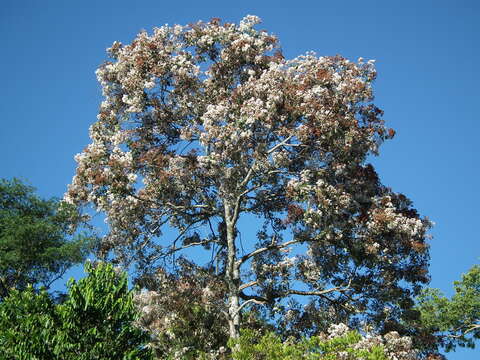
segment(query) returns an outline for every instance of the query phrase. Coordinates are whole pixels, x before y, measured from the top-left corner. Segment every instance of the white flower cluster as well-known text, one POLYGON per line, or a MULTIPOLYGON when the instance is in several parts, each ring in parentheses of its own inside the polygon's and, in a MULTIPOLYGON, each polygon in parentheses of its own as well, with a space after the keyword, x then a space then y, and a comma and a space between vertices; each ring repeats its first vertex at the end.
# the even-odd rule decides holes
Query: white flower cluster
POLYGON ((428 224, 427 224, 418 218, 412 217, 408 217, 399 212, 399 211, 393 204, 389 195, 374 199, 378 207, 373 211, 370 219, 367 223, 368 229, 373 232, 383 231, 384 228, 400 233, 402 233, 410 237, 414 237, 425 232, 428 224))
MULTIPOLYGON (((386 354, 389 360, 418 360, 418 352, 412 348, 412 342, 410 337, 402 337, 396 332, 389 332, 383 336, 370 334, 363 335, 360 341, 354 344, 353 348, 357 350, 369 350, 376 346, 383 346, 386 354)), ((341 323, 331 325, 328 330, 328 339, 332 339, 346 335, 350 330, 347 325, 341 323)), ((351 359, 347 352, 337 353, 339 359, 351 359)))
POLYGON ((341 337, 347 334, 350 330, 348 326, 342 323, 338 323, 340 324, 332 324, 328 329, 328 338, 331 339, 337 337, 341 337))

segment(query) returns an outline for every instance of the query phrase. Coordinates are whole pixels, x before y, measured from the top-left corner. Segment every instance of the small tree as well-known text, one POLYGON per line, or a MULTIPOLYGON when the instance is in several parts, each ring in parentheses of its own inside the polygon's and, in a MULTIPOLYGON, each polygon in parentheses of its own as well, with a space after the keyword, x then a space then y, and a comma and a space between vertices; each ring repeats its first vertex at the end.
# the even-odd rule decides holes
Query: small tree
POLYGON ((3 359, 34 360, 54 359, 71 360, 88 360, 92 359, 105 360, 146 360, 152 358, 151 350, 146 346, 150 336, 134 325, 138 315, 133 300, 133 294, 128 288, 126 273, 118 274, 112 265, 101 264, 94 269, 88 262, 85 269, 89 276, 76 282, 70 282, 66 302, 55 305, 46 291, 42 290, 37 294, 33 288, 29 287, 23 291, 15 290, 0 304, 0 346, 2 350, 3 359))
POLYGON ((7 360, 32 360, 55 359, 55 328, 58 324, 58 318, 54 303, 48 293, 44 289, 37 294, 32 287, 28 287, 22 291, 13 289, 0 305, 0 346, 2 357, 0 358, 7 360))
POLYGON ((0 298, 7 296, 10 288, 25 289, 29 283, 35 287, 42 286, 49 287, 53 281, 62 277, 66 270, 73 265, 82 262, 89 251, 93 238, 85 235, 71 236, 71 218, 75 213, 74 209, 66 204, 60 204, 56 199, 44 200, 34 194, 34 188, 26 185, 17 179, 9 180, 0 179, 0 298))
MULTIPOLYGON (((407 198, 382 185, 367 157, 378 153, 379 144, 394 136, 394 131, 383 126, 382 111, 372 104, 372 83, 376 75, 372 61, 353 63, 339 56, 321 57, 310 54, 286 61, 280 51, 275 36, 253 28, 260 20, 254 16, 246 16, 239 25, 222 23, 218 19, 186 26, 156 28, 151 36, 142 31, 129 46, 116 42, 108 51, 113 60, 101 65, 97 72, 105 97, 100 107, 98 121, 91 128, 92 143, 77 157, 78 169, 65 199, 77 205, 91 203, 106 214, 110 231, 101 244, 100 255, 112 254, 117 261, 136 262, 140 271, 154 274, 155 267, 167 272, 175 272, 175 263, 166 261, 179 254, 189 255, 187 249, 197 248, 207 251, 204 262, 198 261, 225 290, 224 301, 217 311, 223 313, 231 338, 238 338, 242 310, 255 304, 278 310, 287 305, 286 300, 298 297, 311 297, 311 304, 305 307, 311 314, 322 313, 327 322, 354 321, 362 316, 388 330, 395 327, 401 315, 413 305, 412 298, 427 281, 428 247, 425 241, 429 220, 420 217, 407 198)), ((290 323, 305 331, 302 319, 312 319, 288 305, 290 323)), ((310 331, 314 332, 326 324, 310 322, 310 331)))
POLYGON ((94 269, 90 263, 86 263, 85 269, 89 276, 76 282, 69 282, 68 299, 58 307, 61 323, 61 330, 57 335, 58 343, 61 349, 58 353, 73 360, 106 359, 151 359, 151 351, 145 346, 150 337, 147 333, 136 327, 134 323, 138 315, 133 299, 133 292, 128 289, 128 282, 126 273, 119 273, 111 264, 100 264, 94 269))
POLYGON ((421 322, 423 326, 428 328, 438 339, 438 344, 442 345, 447 351, 454 350, 456 346, 474 348, 476 340, 480 338, 480 266, 477 265, 471 268, 466 274, 462 275, 462 280, 454 282, 455 293, 450 299, 446 298, 438 289, 426 289, 422 292, 418 302, 418 308, 421 313, 421 322))

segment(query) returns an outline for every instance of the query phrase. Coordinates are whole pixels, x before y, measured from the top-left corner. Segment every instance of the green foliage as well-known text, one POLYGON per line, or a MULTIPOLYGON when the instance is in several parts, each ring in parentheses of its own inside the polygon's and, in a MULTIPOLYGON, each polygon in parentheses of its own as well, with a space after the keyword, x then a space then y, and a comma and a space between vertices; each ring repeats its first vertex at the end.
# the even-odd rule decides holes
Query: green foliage
POLYGON ((342 355, 341 359, 350 360, 362 359, 367 360, 388 360, 383 345, 374 344, 365 349, 360 346, 354 346, 362 340, 362 336, 357 331, 350 331, 342 336, 331 338, 322 338, 318 336, 314 336, 297 342, 293 340, 282 341, 281 337, 270 331, 261 337, 258 332, 250 330, 242 330, 242 334, 237 341, 230 341, 229 344, 233 352, 232 356, 234 360, 296 360, 300 359, 311 360, 315 359, 328 360, 338 360, 340 352, 342 355))
POLYGON ((67 269, 73 265, 83 261, 90 248, 93 238, 82 234, 75 237, 71 236, 72 222, 75 212, 73 208, 54 199, 46 200, 40 198, 34 194, 34 188, 26 185, 17 179, 9 180, 0 179, 0 298, 5 297, 11 288, 24 289, 31 283, 36 288, 39 284, 48 287, 53 281, 62 276, 67 269))
POLYGON ((449 299, 446 297, 437 289, 425 289, 419 298, 418 310, 420 310, 422 324, 428 328, 438 336, 440 340, 440 344, 448 351, 452 350, 457 346, 474 348, 476 339, 480 338, 480 266, 478 265, 471 268, 467 273, 463 275, 461 280, 454 282, 455 294, 449 299))
POLYGON ((89 263, 84 267, 89 276, 76 282, 70 281, 66 302, 56 306, 44 290, 36 294, 32 286, 23 291, 14 290, 0 305, 0 347, 5 354, 5 360, 57 359, 68 360, 130 360, 137 359, 146 360, 152 358, 150 349, 145 346, 149 339, 149 335, 133 325, 138 315, 133 300, 133 292, 129 291, 126 273, 118 274, 111 264, 101 264, 94 268, 89 263))
POLYGON ((26 289, 21 291, 15 289, 11 291, 9 296, 0 304, 0 348, 2 352, 1 360, 33 360, 54 359, 55 338, 55 328, 58 324, 58 317, 56 311, 55 306, 46 291, 42 290, 37 294, 31 286, 26 289))
POLYGON ((89 276, 76 282, 72 280, 69 284, 68 298, 64 304, 59 305, 58 309, 62 325, 62 332, 58 336, 59 343, 64 343, 61 354, 68 354, 71 359, 148 359, 149 350, 140 345, 148 340, 148 336, 132 324, 137 316, 135 306, 133 302, 133 293, 128 290, 127 274, 118 275, 110 264, 101 264, 95 269, 87 262, 85 269, 89 276))

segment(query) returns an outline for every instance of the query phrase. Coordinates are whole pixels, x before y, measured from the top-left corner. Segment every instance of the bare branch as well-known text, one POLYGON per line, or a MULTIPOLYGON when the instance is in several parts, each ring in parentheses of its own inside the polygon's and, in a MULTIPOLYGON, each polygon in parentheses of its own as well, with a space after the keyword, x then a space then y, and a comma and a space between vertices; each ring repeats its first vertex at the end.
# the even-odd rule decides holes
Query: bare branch
MULTIPOLYGON (((252 191, 252 189, 247 189, 238 195, 235 201, 234 209, 232 219, 234 224, 235 224, 239 216, 239 211, 241 203, 243 198, 248 192, 252 191)), ((238 186, 239 190, 243 188, 247 185, 251 178, 253 173, 254 173, 255 161, 251 166, 247 173, 245 177, 240 183, 238 186)))
POLYGON ((348 284, 345 286, 339 286, 319 291, 307 291, 293 290, 289 290, 284 293, 287 295, 294 295, 313 296, 322 296, 326 294, 331 293, 336 291, 341 292, 347 291, 350 288, 351 284, 351 279, 348 284))
MULTIPOLYGON (((276 294, 270 298, 266 298, 261 296, 255 295, 247 295, 242 292, 239 293, 240 298, 247 301, 240 306, 240 309, 250 303, 254 303, 262 305, 270 303, 275 299, 284 297, 290 295, 313 296, 319 296, 331 302, 336 302, 325 295, 336 291, 340 292, 344 292, 350 288, 351 282, 350 282, 344 287, 335 287, 319 291, 310 291, 290 290, 280 293, 276 294)), ((240 288, 243 289, 253 285, 257 282, 251 282, 240 288)))
POLYGON ((240 194, 239 197, 239 198, 242 197, 250 192, 251 192, 257 189, 262 187, 263 185, 264 184, 260 185, 254 186, 248 189, 247 189, 240 194))
POLYGON ((289 140, 294 136, 292 135, 290 135, 282 141, 274 146, 269 150, 268 149, 267 154, 270 154, 280 147, 286 145, 289 140))
MULTIPOLYGON (((235 203, 233 217, 234 223, 238 219, 240 206, 243 196, 256 189, 264 185, 258 185, 245 190, 237 196, 235 203)), ((254 162, 249 169, 244 179, 239 183, 238 188, 241 189, 246 186, 251 179, 255 171, 254 169, 257 162, 254 162)), ((286 143, 294 136, 290 135, 282 141, 267 151, 267 154, 274 152, 278 147, 283 146, 298 146, 295 144, 290 144, 286 143)), ((282 172, 279 170, 275 171, 273 170, 268 173, 272 174, 276 172, 282 172)))
POLYGON ((239 287, 240 292, 241 291, 249 287, 250 287, 254 286, 258 284, 258 281, 251 281, 251 282, 243 284, 239 287))
POLYGON ((166 253, 162 256, 167 256, 172 254, 178 251, 180 251, 190 247, 202 245, 205 245, 214 241, 211 238, 210 240, 206 240, 198 242, 193 242, 183 246, 179 247, 172 248, 166 253))
POLYGON ((454 329, 453 331, 458 332, 458 331, 462 333, 458 335, 447 335, 448 337, 453 338, 461 338, 463 337, 470 332, 480 328, 480 324, 470 324, 468 325, 464 325, 454 329), (466 330, 461 330, 464 328, 466 328, 466 330))
POLYGON ((186 206, 176 205, 170 202, 167 202, 166 205, 176 210, 183 210, 195 208, 202 208, 202 209, 206 208, 210 208, 210 206, 208 205, 203 204, 193 205, 186 206))
POLYGON ((274 240, 272 243, 267 246, 257 249, 243 256, 237 261, 238 265, 242 264, 251 258, 269 250, 278 250, 289 246, 298 243, 305 241, 302 239, 293 239, 295 240, 288 241, 282 244, 275 244, 274 240))
POLYGON ((199 221, 192 223, 180 233, 172 243, 174 245, 166 252, 161 252, 156 256, 151 259, 151 261, 155 261, 159 259, 173 254, 177 252, 193 246, 205 245, 209 243, 214 242, 214 239, 210 239, 197 242, 193 242, 180 247, 176 247, 176 242, 195 224, 199 222, 199 221))
POLYGON ((238 186, 240 188, 242 188, 247 185, 250 180, 252 175, 254 171, 254 166, 255 168, 256 163, 254 162, 249 169, 245 177, 242 181, 238 186))
POLYGON ((476 330, 474 329, 478 329, 480 328, 480 324, 471 324, 467 330, 465 330, 464 334, 468 334, 466 333, 476 330))
POLYGON ((258 304, 263 304, 270 303, 272 299, 268 299, 264 297, 256 295, 247 295, 242 292, 239 293, 240 298, 247 301, 251 300, 255 300, 251 302, 254 302, 258 304))
POLYGON ((235 313, 237 314, 240 313, 243 308, 248 305, 252 303, 259 304, 263 304, 265 303, 253 298, 252 298, 244 302, 240 305, 235 313))

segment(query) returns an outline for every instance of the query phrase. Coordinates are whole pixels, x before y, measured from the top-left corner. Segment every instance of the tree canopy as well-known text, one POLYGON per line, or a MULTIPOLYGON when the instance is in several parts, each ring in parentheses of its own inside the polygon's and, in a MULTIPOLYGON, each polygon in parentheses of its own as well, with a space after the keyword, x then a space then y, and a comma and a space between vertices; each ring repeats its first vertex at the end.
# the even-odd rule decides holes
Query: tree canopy
MULTIPOLYGON (((401 328, 401 319, 416 314, 412 309, 414 297, 429 279, 427 232, 431 222, 419 215, 408 198, 382 184, 373 166, 368 162, 369 156, 377 155, 382 142, 396 133, 385 126, 380 108, 374 106, 372 84, 377 74, 372 61, 352 62, 340 56, 319 57, 311 53, 289 60, 283 57, 276 37, 265 31, 256 30, 257 16, 247 16, 238 24, 222 23, 219 19, 188 25, 156 28, 151 35, 143 31, 127 46, 116 41, 108 51, 111 58, 96 71, 105 97, 100 107, 97 121, 90 129, 91 143, 76 157, 78 168, 64 200, 75 205, 92 204, 106 215, 110 232, 102 239, 99 255, 127 265, 136 264, 139 279, 171 274, 179 280, 177 258, 188 258, 193 247, 207 255, 192 257, 213 286, 205 289, 204 297, 228 326, 229 338, 239 338, 242 312, 253 306, 269 311, 272 316, 283 314, 284 328, 292 332, 317 333, 332 323, 345 322, 357 328, 361 319, 373 323, 382 332, 401 328), (309 304, 298 306, 297 297, 309 297, 309 304)), ((154 299, 161 291, 159 286, 150 292, 154 299)))
POLYGON ((350 331, 345 324, 330 325, 326 333, 297 341, 290 339, 285 341, 279 336, 271 332, 262 335, 254 331, 242 330, 242 336, 237 340, 231 341, 231 347, 238 346, 234 349, 232 359, 237 360, 249 360, 253 359, 270 360, 296 360, 300 359, 311 360, 356 360, 360 359, 369 360, 416 360, 418 354, 412 347, 411 339, 407 337, 401 337, 397 332, 390 332, 382 336, 369 334, 362 336, 358 331, 350 331))
POLYGON ((93 237, 84 234, 72 235, 72 218, 76 213, 75 209, 54 199, 45 200, 37 196, 34 192, 34 188, 26 185, 17 179, 10 180, 0 179, 0 298, 7 296, 10 288, 24 289, 30 284, 35 287, 42 286, 49 287, 53 281, 60 278, 70 266, 83 262, 93 243, 93 237))
POLYGON ((458 346, 474 348, 476 340, 480 338, 480 266, 477 265, 471 268, 466 274, 462 275, 461 280, 454 282, 454 295, 449 299, 437 289, 425 289, 421 294, 418 300, 418 308, 421 313, 421 322, 426 327, 439 339, 438 343, 448 351, 453 350, 458 346))
POLYGON ((138 315, 133 299, 133 292, 128 289, 127 277, 125 273, 118 273, 111 264, 99 264, 94 268, 88 263, 84 266, 88 276, 76 282, 72 280, 69 284, 66 300, 61 304, 55 304, 46 291, 42 289, 38 294, 31 286, 23 290, 13 290, 0 305, 0 347, 2 351, 2 359, 35 360, 55 359, 70 360, 88 360, 92 359, 105 360, 145 360, 153 358, 151 351, 147 346, 149 335, 137 327, 134 323, 138 315))

